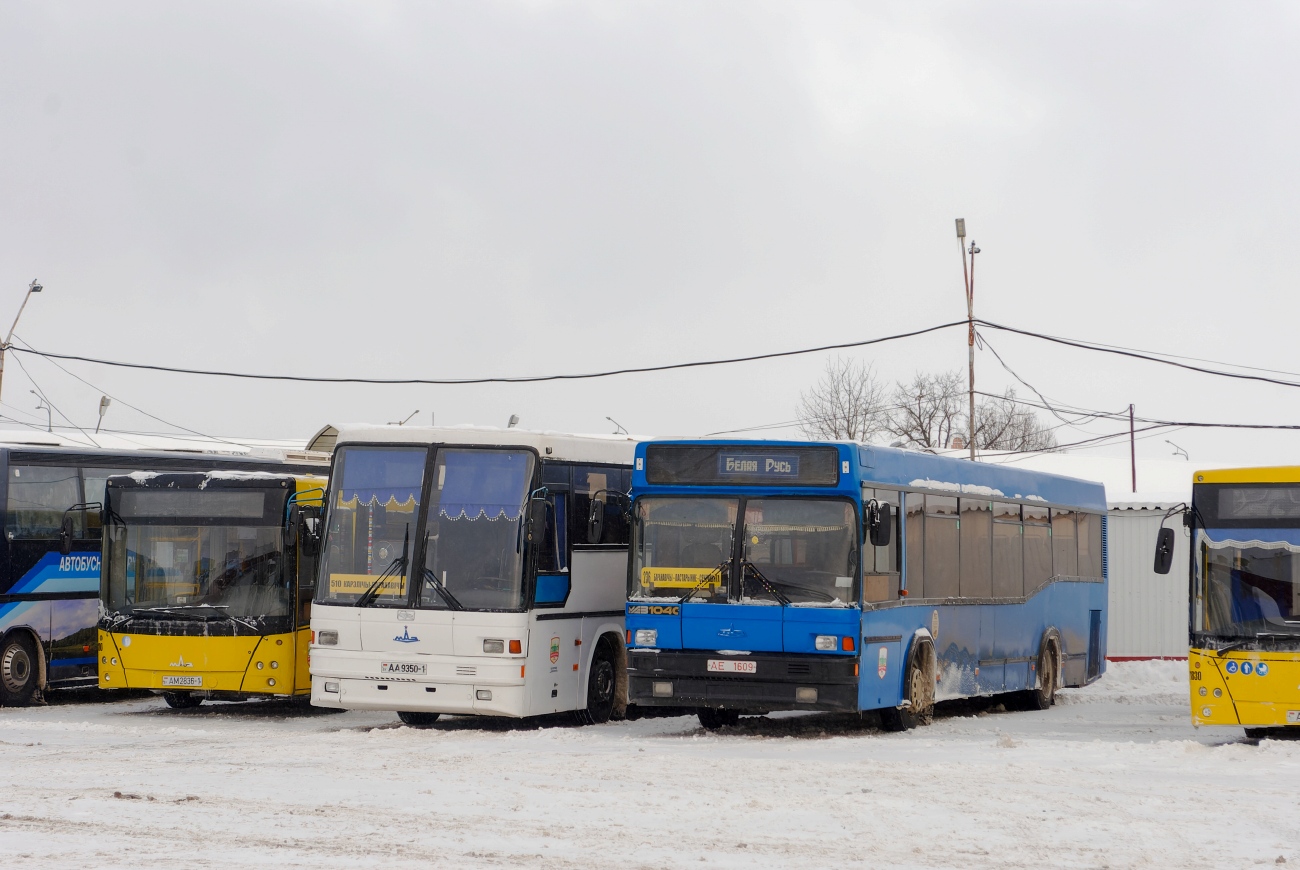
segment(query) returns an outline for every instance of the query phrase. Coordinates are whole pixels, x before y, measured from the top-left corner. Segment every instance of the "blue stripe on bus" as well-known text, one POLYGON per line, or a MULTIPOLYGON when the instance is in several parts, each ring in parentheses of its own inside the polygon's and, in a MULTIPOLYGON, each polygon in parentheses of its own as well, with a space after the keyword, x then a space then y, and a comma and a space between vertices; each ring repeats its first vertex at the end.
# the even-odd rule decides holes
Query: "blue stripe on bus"
POLYGON ((87 665, 96 663, 96 659, 93 655, 88 657, 68 658, 56 658, 51 660, 51 666, 72 666, 87 665))
POLYGON ((9 594, 55 593, 78 592, 95 593, 99 590, 100 554, 95 552, 78 552, 64 556, 56 552, 48 552, 10 589, 9 594))

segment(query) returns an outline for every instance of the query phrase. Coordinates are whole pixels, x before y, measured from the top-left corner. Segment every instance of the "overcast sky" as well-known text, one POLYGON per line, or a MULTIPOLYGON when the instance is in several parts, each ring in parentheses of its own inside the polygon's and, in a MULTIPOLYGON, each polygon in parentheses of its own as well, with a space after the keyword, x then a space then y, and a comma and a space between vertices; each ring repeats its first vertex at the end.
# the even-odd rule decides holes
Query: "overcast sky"
MULTIPOLYGON (((1033 331, 1296 372, 1296 322, 1300 8, 1293 4, 1083 3, 281 3, 218 3, 3 3, 0 23, 0 317, 6 330, 32 277, 46 288, 25 310, 17 335, 44 351, 203 369, 366 377, 461 377, 575 372, 765 352, 871 338, 965 317, 955 216, 981 246, 976 275, 977 315, 1033 331)), ((198 432, 253 437, 308 436, 326 422, 415 420, 502 425, 514 413, 529 427, 609 432, 608 414, 636 433, 702 433, 792 421, 800 391, 817 379, 827 355, 673 373, 543 385, 415 387, 315 386, 151 374, 67 362, 84 385, 40 358, 8 355, 0 414, 43 425, 30 378, 77 424, 93 427, 101 391, 198 432)), ((985 332, 1009 365, 1055 402, 1181 420, 1300 423, 1300 391, 1211 378, 985 332)), ((1169 457, 1168 437, 1200 460, 1294 461, 1299 435, 1187 431, 1139 441, 1139 456, 1169 457)), ((887 380, 966 364, 965 333, 960 329, 858 352, 887 380)), ((995 392, 1015 383, 987 351, 977 357, 980 387, 995 392)), ((163 425, 115 402, 107 426, 163 432, 163 425)), ((1121 428, 1094 424, 1057 433, 1066 442, 1121 428)))

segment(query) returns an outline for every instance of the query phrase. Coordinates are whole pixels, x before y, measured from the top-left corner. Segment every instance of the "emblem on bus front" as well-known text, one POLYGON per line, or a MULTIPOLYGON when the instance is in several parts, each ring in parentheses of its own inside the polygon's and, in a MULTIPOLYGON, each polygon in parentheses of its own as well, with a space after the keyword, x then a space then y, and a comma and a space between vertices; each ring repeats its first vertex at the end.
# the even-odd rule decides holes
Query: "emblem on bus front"
POLYGON ((418 637, 410 636, 408 627, 404 626, 403 635, 394 637, 394 641, 405 643, 412 643, 420 641, 418 637))
POLYGON ((192 663, 185 662, 182 654, 176 662, 170 663, 168 667, 179 668, 189 668, 193 666, 192 663))

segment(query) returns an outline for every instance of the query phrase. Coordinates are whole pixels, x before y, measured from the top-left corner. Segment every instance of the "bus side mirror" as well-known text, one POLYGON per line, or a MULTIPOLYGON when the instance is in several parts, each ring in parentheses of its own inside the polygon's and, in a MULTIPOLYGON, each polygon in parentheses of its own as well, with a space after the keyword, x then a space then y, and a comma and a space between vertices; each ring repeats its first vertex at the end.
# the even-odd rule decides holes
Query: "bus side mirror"
POLYGON ((892 510, 890 505, 886 503, 879 503, 874 511, 870 512, 868 520, 869 539, 872 546, 881 547, 888 546, 890 542, 892 523, 892 510))
POLYGON ((310 557, 319 554, 321 539, 321 508, 311 505, 294 505, 288 530, 287 543, 290 547, 297 543, 303 555, 310 557))
POLYGON ((527 527, 527 537, 528 541, 534 541, 544 533, 548 505, 545 497, 534 497, 529 501, 527 527))
POLYGON ((1175 529, 1162 527, 1158 533, 1155 552, 1154 569, 1155 573, 1163 575, 1168 574, 1172 566, 1175 542, 1175 529))
POLYGON ((74 525, 73 518, 71 513, 65 512, 63 516, 59 533, 60 553, 65 556, 71 554, 72 550, 74 525))
POLYGON ((587 521, 587 544, 599 544, 603 536, 605 504, 602 500, 593 498, 590 503, 587 521))

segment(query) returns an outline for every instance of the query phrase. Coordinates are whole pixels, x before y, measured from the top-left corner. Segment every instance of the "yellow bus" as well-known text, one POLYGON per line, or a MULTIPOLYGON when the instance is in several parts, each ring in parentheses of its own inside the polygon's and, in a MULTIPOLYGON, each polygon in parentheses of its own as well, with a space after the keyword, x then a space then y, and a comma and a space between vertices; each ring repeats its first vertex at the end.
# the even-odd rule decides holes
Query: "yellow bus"
MULTIPOLYGON (((1247 736, 1260 737, 1286 732, 1300 737, 1300 466, 1199 471, 1194 473, 1192 503, 1182 514, 1191 536, 1189 664, 1192 721, 1194 725, 1245 726, 1247 736)), ((1155 571, 1167 574, 1173 560, 1174 528, 1162 528, 1157 542, 1155 571)))
POLYGON ((99 629, 99 686, 103 689, 147 689, 161 692, 168 705, 178 709, 198 706, 204 699, 239 700, 276 697, 309 699, 311 686, 308 661, 310 612, 319 547, 321 509, 327 478, 322 474, 218 471, 206 473, 140 473, 110 477, 106 482, 99 629))

